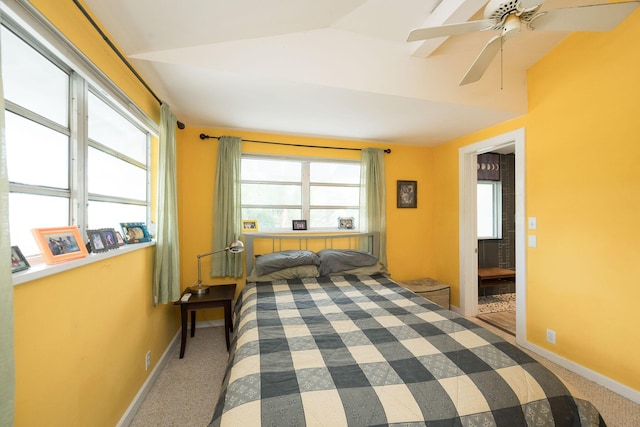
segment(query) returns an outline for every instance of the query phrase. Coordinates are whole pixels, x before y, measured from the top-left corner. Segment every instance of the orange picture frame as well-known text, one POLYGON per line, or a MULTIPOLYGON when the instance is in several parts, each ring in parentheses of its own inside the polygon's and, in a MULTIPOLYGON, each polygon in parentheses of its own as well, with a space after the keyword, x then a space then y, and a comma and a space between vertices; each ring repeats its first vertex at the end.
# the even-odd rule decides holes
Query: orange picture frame
POLYGON ((32 229, 32 233, 42 254, 45 264, 54 264, 70 260, 87 257, 88 253, 82 238, 78 227, 74 226, 66 226, 64 227, 42 228, 32 229))

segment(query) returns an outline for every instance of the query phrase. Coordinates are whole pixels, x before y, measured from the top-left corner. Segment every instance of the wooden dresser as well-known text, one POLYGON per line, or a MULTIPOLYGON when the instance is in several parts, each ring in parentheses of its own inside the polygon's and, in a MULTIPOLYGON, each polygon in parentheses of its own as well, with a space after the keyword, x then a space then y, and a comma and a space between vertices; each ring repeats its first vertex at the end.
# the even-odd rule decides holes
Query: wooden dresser
POLYGON ((446 284, 430 278, 425 278, 416 280, 400 282, 399 283, 406 288, 427 299, 439 305, 444 308, 449 309, 450 305, 450 286, 446 284))

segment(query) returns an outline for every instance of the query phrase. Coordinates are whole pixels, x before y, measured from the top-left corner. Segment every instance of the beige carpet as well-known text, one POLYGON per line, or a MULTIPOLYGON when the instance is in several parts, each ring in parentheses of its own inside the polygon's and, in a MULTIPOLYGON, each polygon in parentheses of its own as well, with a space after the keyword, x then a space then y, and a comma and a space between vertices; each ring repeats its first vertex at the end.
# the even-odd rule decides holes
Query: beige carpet
MULTIPOLYGON (((179 360, 179 342, 173 349, 171 359, 160 374, 134 419, 131 425, 138 427, 161 427, 186 426, 190 427, 207 426, 211 419, 224 373, 227 356, 223 327, 197 329, 195 338, 188 338, 185 357, 179 360)), ((576 395, 591 401, 598 409, 609 427, 640 427, 640 406, 600 386, 554 364, 532 353, 532 355, 560 377, 576 395)), ((478 320, 470 318, 474 321, 489 329, 509 342, 514 343, 514 337, 478 320)))
POLYGON ((179 360, 179 339, 172 350, 168 361, 130 425, 134 427, 175 427, 188 427, 207 426, 212 419, 215 403, 217 401, 228 357, 224 335, 224 328, 220 327, 197 328, 194 338, 188 337, 184 358, 179 360))

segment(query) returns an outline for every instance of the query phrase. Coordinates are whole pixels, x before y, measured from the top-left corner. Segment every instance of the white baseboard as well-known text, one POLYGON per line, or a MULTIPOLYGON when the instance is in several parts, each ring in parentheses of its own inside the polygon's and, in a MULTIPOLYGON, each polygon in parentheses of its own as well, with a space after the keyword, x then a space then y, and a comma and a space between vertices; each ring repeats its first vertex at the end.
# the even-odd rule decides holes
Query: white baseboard
MULTIPOLYGON (((546 349, 533 344, 526 340, 516 338, 517 344, 558 365, 593 382, 602 386, 613 392, 640 405, 640 391, 634 389, 618 382, 595 371, 591 370, 568 359, 562 357, 546 349)), ((462 315, 461 310, 457 307, 451 305, 450 310, 462 315)))
MULTIPOLYGON (((118 423, 116 427, 127 427, 130 425, 139 409, 162 370, 168 362, 171 350, 175 344, 181 338, 181 330, 178 330, 176 334, 167 347, 156 365, 149 376, 136 395, 118 423)), ((200 321, 196 322, 196 329, 200 328, 224 326, 224 320, 208 320, 206 321, 200 321)))
POLYGON ((149 392, 151 388, 157 379, 160 373, 168 361, 169 355, 173 346, 180 339, 180 330, 178 330, 176 334, 167 347, 156 365, 134 398, 118 423, 116 427, 128 427, 132 421, 149 392))
POLYGON ((640 405, 640 391, 636 390, 601 374, 560 356, 548 350, 533 344, 527 341, 516 340, 518 344, 527 349, 562 367, 604 387, 615 393, 620 395, 640 405))

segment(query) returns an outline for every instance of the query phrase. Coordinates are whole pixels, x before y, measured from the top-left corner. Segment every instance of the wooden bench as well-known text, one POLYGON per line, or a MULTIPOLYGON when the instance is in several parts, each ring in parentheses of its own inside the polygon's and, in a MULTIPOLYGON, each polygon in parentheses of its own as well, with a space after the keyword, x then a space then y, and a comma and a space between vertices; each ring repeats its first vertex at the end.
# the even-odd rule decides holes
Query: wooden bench
POLYGON ((484 289, 488 287, 508 285, 510 283, 515 281, 516 275, 516 271, 514 270, 494 267, 495 268, 478 268, 478 283, 479 289, 484 289))

